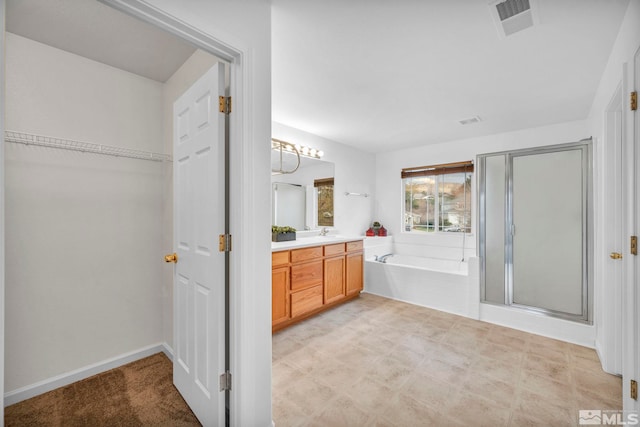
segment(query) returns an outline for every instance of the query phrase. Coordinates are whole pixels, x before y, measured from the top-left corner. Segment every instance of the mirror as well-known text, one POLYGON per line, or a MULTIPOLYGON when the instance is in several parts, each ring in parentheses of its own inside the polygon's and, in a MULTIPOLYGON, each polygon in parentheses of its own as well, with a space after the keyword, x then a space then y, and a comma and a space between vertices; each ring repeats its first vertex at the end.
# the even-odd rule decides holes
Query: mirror
MULTIPOLYGON (((300 164, 295 172, 287 174, 278 173, 272 174, 272 225, 295 227, 299 231, 315 229, 319 227, 332 227, 334 223, 334 200, 333 196, 334 176, 334 164, 326 161, 300 156, 300 164)), ((294 153, 283 153, 281 166, 280 150, 272 150, 271 160, 272 170, 294 170, 298 162, 297 157, 294 153)))

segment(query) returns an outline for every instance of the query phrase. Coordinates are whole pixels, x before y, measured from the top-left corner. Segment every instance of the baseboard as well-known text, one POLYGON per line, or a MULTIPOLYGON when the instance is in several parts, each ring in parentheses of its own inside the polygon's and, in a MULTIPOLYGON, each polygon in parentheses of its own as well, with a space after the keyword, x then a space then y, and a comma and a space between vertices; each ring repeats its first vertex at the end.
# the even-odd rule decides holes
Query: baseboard
POLYGON ((92 376, 121 366, 155 354, 162 351, 169 359, 173 360, 173 349, 166 343, 158 343, 127 353, 66 373, 8 392, 4 393, 4 407, 8 406, 50 391, 84 379, 92 376))
POLYGON ((162 344, 162 350, 165 355, 172 361, 173 361, 173 351, 172 347, 167 343, 165 342, 163 343, 162 344))

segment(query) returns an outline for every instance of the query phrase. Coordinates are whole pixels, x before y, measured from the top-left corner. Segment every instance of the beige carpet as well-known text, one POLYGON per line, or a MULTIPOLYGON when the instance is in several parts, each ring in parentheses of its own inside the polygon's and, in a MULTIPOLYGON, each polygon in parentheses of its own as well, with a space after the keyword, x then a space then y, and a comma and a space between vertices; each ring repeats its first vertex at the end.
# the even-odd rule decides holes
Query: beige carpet
POLYGON ((172 383, 172 363, 164 354, 159 353, 149 357, 15 404, 5 408, 5 426, 179 426, 199 426, 199 423, 172 383))

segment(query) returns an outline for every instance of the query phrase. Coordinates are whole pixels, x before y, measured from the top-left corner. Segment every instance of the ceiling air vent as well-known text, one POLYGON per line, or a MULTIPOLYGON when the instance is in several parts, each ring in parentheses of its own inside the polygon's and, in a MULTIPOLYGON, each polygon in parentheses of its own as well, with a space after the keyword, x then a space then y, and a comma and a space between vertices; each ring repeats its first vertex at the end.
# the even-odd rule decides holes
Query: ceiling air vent
POLYGON ((491 11, 498 30, 499 36, 502 38, 523 30, 532 27, 536 21, 536 17, 531 3, 535 3, 535 0, 507 0, 491 3, 490 6, 491 11))
POLYGON ((473 116, 473 117, 465 119, 459 120, 459 123, 462 125, 466 125, 470 124, 479 123, 481 120, 482 119, 478 116, 473 116))

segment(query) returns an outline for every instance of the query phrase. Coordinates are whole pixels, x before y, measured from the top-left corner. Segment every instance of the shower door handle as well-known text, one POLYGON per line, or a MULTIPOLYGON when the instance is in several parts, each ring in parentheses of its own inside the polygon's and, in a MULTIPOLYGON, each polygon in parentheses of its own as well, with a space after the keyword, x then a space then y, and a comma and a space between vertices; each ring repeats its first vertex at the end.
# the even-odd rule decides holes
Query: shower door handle
POLYGON ((610 252, 610 258, 615 260, 622 259, 623 257, 621 253, 616 252, 612 252, 611 254, 610 252))

